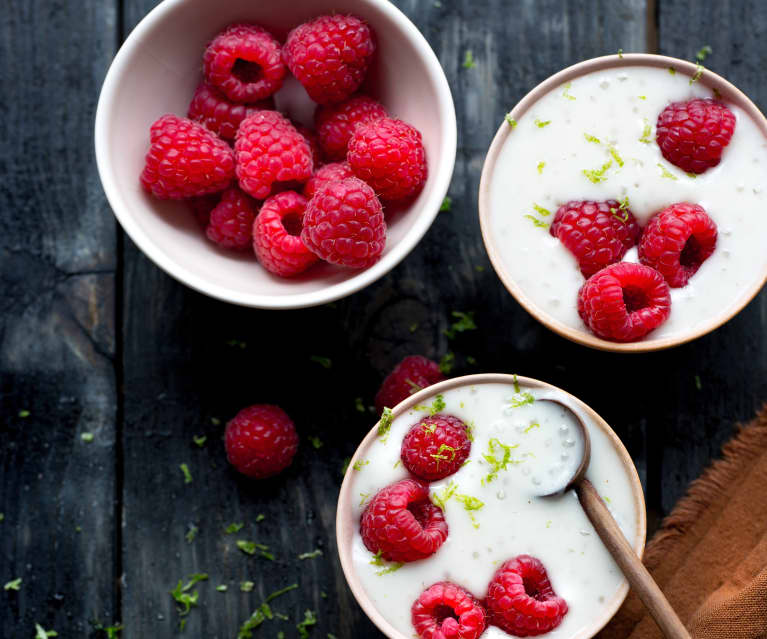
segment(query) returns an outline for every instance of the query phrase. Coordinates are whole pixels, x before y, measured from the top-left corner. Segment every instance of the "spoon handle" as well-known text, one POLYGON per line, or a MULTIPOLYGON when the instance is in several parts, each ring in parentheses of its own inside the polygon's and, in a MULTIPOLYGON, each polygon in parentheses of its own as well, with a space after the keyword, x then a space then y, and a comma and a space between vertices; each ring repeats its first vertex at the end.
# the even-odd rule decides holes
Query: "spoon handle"
POLYGON ((594 487, 589 480, 584 478, 577 482, 575 489, 584 510, 603 542, 635 591, 643 602, 666 637, 672 639, 691 639, 690 635, 664 595, 627 540, 594 487))

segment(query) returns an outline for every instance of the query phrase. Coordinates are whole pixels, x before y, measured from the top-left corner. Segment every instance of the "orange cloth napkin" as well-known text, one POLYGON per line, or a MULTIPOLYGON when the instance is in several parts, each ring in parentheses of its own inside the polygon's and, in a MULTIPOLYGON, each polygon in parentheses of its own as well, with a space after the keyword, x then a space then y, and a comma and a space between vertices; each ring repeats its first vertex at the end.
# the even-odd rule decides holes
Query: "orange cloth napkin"
MULTIPOLYGON (((722 457, 689 486, 688 493, 676 506, 646 547, 644 562, 695 639, 767 639, 767 405, 754 420, 742 428, 724 448, 722 457)), ((631 593, 611 623, 598 635, 598 639, 663 639, 662 634, 635 594, 631 593)))

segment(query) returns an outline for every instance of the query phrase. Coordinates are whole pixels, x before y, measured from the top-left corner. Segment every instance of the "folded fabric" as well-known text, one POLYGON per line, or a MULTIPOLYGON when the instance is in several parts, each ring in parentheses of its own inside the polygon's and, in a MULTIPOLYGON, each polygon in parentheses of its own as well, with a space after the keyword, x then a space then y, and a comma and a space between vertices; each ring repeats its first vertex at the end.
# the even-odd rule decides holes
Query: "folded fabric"
MULTIPOLYGON (((733 439, 725 445, 721 459, 716 461, 690 487, 687 494, 676 506, 646 547, 644 562, 695 639, 767 639, 767 406, 753 421, 742 427, 733 439)), ((662 634, 636 595, 631 592, 617 615, 599 635, 599 639, 663 639, 662 634)))

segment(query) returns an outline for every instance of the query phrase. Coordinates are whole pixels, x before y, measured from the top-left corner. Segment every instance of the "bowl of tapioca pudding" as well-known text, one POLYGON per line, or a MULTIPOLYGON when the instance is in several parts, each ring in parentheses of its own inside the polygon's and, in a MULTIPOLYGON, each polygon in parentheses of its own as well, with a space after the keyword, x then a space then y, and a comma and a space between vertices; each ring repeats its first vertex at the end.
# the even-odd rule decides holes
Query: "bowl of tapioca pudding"
POLYGON ((698 65, 678 59, 648 54, 622 54, 585 61, 553 75, 524 97, 502 122, 487 155, 480 184, 479 212, 484 242, 496 272, 517 301, 546 326, 569 339, 599 349, 621 351, 652 351, 687 342, 717 328, 737 313, 757 294, 767 279, 767 196, 763 182, 767 159, 767 121, 754 104, 728 81, 698 65))
POLYGON ((586 423, 591 441, 591 460, 588 475, 639 556, 644 548, 646 525, 643 491, 631 458, 614 432, 592 409, 563 391, 539 381, 510 375, 482 374, 448 380, 422 390, 383 415, 352 457, 340 492, 337 515, 337 541, 342 568, 354 596, 375 625, 390 639, 502 639, 521 636, 543 636, 549 639, 586 639, 594 636, 616 612, 627 594, 629 585, 591 525, 573 491, 539 497, 574 471, 580 461, 583 443, 572 413, 550 399, 561 401, 586 423))

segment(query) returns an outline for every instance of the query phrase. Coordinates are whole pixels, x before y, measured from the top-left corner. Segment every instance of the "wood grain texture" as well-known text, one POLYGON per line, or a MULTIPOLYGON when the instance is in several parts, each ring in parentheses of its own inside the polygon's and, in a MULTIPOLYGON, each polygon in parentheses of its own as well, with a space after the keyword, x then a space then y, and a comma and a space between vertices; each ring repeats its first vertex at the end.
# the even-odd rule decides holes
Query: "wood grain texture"
POLYGON ((20 591, 0 591, 0 637, 33 637, 37 622, 47 629, 58 628, 62 636, 89 636, 93 618, 110 623, 118 611, 115 533, 115 435, 116 396, 114 362, 115 227, 96 175, 92 141, 93 120, 99 87, 115 49, 115 7, 109 3, 24 2, 5 2, 0 28, 0 108, 4 116, 0 120, 0 217, 4 225, 0 245, 0 409, 3 419, 0 454, 0 585, 21 577, 20 591), (88 444, 80 437, 89 432, 95 438, 88 444))

